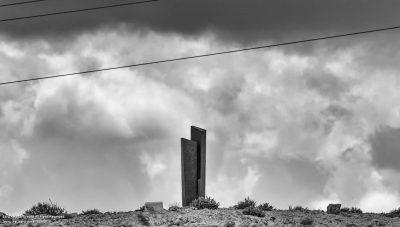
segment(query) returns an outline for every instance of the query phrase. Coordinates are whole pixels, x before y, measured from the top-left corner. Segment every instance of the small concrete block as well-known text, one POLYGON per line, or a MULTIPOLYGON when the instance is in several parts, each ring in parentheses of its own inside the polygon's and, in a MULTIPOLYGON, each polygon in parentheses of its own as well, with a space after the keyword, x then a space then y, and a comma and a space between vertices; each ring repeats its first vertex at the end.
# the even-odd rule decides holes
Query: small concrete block
POLYGON ((146 202, 145 205, 145 209, 149 211, 153 211, 157 212, 164 211, 163 204, 163 202, 146 202))
POLYGON ((327 213, 332 214, 340 214, 340 212, 341 204, 329 204, 327 208, 327 213))

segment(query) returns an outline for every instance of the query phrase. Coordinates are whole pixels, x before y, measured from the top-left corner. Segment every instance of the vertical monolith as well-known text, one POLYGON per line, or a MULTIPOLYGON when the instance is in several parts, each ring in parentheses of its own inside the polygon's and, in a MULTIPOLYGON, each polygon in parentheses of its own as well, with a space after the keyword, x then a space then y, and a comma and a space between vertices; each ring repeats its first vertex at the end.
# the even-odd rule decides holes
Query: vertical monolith
POLYGON ((195 126, 191 126, 191 140, 197 142, 197 193, 198 197, 205 197, 205 190, 206 160, 206 130, 199 128, 195 126))
POLYGON ((197 182, 197 158, 198 160, 197 153, 197 142, 189 140, 182 138, 181 141, 181 155, 182 189, 182 206, 189 206, 192 201, 198 197, 197 188, 198 183, 197 182))
POLYGON ((181 140, 181 151, 182 185, 182 206, 189 206, 191 202, 199 197, 205 197, 205 188, 206 166, 206 130, 193 126, 191 126, 191 141, 183 138, 181 140))

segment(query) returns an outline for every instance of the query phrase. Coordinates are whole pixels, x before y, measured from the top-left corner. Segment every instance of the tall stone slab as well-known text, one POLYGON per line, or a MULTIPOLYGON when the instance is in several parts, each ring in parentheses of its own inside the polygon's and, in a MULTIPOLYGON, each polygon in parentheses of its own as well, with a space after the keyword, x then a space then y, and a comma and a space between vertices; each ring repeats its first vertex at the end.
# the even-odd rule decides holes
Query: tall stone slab
POLYGON ((191 140, 197 142, 197 197, 205 197, 205 190, 206 168, 206 130, 195 126, 191 126, 191 140))
POLYGON ((192 201, 198 197, 198 175, 197 171, 198 157, 197 150, 198 146, 196 141, 188 140, 181 137, 181 161, 182 183, 182 206, 189 206, 192 201))

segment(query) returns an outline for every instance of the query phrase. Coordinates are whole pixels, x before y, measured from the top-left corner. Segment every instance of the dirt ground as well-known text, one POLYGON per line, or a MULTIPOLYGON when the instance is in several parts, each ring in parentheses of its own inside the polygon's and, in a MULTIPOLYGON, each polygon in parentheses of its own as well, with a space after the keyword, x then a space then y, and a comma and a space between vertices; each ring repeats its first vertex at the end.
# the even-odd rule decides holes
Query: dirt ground
POLYGON ((369 213, 363 214, 354 214, 344 213, 336 215, 327 213, 322 211, 308 211, 310 210, 298 211, 278 210, 265 212, 265 217, 257 217, 242 214, 242 211, 231 208, 225 208, 214 210, 202 209, 204 210, 196 210, 192 208, 182 208, 175 211, 150 212, 146 211, 116 212, 107 212, 103 214, 79 215, 67 219, 51 220, 52 219, 19 220, 20 223, 8 223, 4 220, 0 220, 0 226, 17 226, 38 227, 67 226, 90 226, 107 227, 111 226, 115 227, 146 226, 249 226, 306 226, 311 222, 313 223, 309 226, 371 226, 400 226, 400 218, 390 218, 380 214, 373 214, 369 213))

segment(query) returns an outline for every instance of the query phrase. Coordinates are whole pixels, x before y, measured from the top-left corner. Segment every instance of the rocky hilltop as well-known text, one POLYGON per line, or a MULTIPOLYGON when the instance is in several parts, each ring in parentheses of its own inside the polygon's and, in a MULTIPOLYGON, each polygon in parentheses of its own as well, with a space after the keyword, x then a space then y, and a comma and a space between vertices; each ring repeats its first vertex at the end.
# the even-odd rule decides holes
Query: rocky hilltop
POLYGON ((44 217, 38 218, 33 217, 22 219, 14 218, 13 220, 5 218, 0 219, 0 226, 23 226, 32 227, 75 226, 112 226, 117 227, 140 226, 239 226, 372 226, 400 226, 400 217, 391 218, 382 214, 364 213, 359 214, 346 212, 342 212, 338 214, 332 214, 322 211, 304 210, 279 210, 265 211, 263 217, 244 214, 243 210, 231 208, 211 209, 196 209, 192 207, 186 208, 175 208, 174 209, 153 211, 145 210, 141 211, 119 212, 110 212, 95 214, 74 214, 59 218, 44 217))

